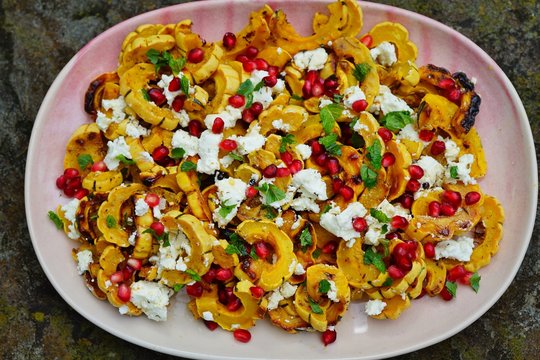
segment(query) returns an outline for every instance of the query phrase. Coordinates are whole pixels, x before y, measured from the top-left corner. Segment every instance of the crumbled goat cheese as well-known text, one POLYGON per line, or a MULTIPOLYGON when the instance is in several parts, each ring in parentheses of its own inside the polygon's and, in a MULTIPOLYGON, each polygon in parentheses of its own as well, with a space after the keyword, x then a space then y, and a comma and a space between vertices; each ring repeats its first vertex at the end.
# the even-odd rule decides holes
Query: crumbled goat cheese
POLYGON ((278 227, 282 227, 284 224, 284 219, 280 216, 275 218, 275 223, 278 227))
POLYGON ((382 84, 379 89, 379 94, 375 98, 373 103, 368 109, 368 111, 377 114, 382 111, 383 114, 386 114, 390 112, 401 111, 407 111, 412 115, 413 111, 407 104, 404 100, 396 96, 391 92, 390 88, 382 84))
POLYGON ((424 155, 417 161, 416 165, 420 166, 424 172, 423 178, 419 179, 420 184, 428 183, 429 187, 438 186, 442 184, 445 169, 437 160, 430 156, 424 155))
POLYGON ((253 102, 258 102, 262 104, 263 109, 267 109, 269 107, 273 100, 272 94, 273 92, 272 88, 270 88, 265 86, 260 89, 256 91, 253 92, 253 102))
POLYGON ((128 239, 128 243, 133 246, 136 244, 136 240, 137 232, 135 231, 132 233, 131 233, 128 239))
POLYGON ((296 229, 301 225, 302 219, 299 215, 298 217, 294 223, 292 224, 291 229, 291 230, 295 230, 296 229))
POLYGON ((187 132, 179 128, 173 135, 171 143, 172 148, 180 148, 185 151, 184 158, 188 156, 194 156, 198 153, 199 149, 199 138, 191 135, 187 132))
POLYGON ((297 263, 294 269, 294 275, 302 275, 306 273, 306 271, 302 265, 301 263, 297 263))
POLYGON ((310 158, 312 154, 312 150, 310 146, 305 144, 299 144, 295 146, 298 153, 302 158, 304 160, 306 160, 310 158))
POLYGON ((455 161, 458 157, 460 152, 460 149, 458 145, 451 139, 450 138, 444 139, 440 136, 438 138, 439 141, 443 141, 445 144, 445 150, 444 155, 448 163, 451 162, 455 161))
POLYGON ((321 215, 320 222, 321 226, 331 233, 345 240, 348 247, 352 247, 357 239, 362 235, 354 229, 352 223, 354 218, 363 217, 368 213, 365 208, 360 202, 354 202, 349 204, 344 211, 340 212, 338 207, 334 207, 329 211, 321 215))
POLYGON ((163 270, 172 270, 187 271, 187 263, 192 252, 191 246, 189 240, 183 231, 181 229, 177 231, 169 231, 169 246, 160 245, 158 256, 159 256, 157 273, 159 277, 163 270))
POLYGON ((415 128, 413 124, 407 124, 407 125, 403 127, 399 133, 397 134, 396 139, 401 140, 401 139, 405 139, 417 142, 421 141, 419 137, 419 135, 415 128))
POLYGON ((106 100, 102 100, 102 105, 105 110, 112 110, 112 118, 107 117, 103 112, 98 111, 96 121, 96 123, 102 132, 106 132, 109 126, 113 123, 119 123, 123 121, 126 117, 125 111, 126 104, 123 96, 120 96, 116 99, 106 100))
POLYGON ((290 131, 290 125, 286 123, 284 123, 282 119, 279 119, 272 121, 272 125, 275 129, 280 130, 282 130, 286 132, 290 131))
POLYGON ((93 256, 91 251, 89 250, 82 250, 84 251, 79 251, 77 254, 77 268, 79 275, 81 275, 85 272, 89 270, 89 265, 94 262, 93 261, 93 256))
POLYGON ((79 203, 80 201, 75 198, 68 203, 62 206, 61 209, 64 213, 64 217, 71 223, 68 226, 68 232, 67 234, 70 239, 75 240, 80 238, 80 234, 77 228, 76 221, 76 213, 78 209, 79 203))
POLYGON ((296 187, 302 193, 307 196, 316 198, 318 200, 327 200, 326 187, 326 183, 322 180, 322 176, 317 170, 313 169, 304 169, 294 174, 292 181, 292 186, 296 187))
POLYGON ((446 182, 451 183, 457 183, 458 180, 462 181, 465 185, 470 184, 476 184, 476 180, 470 176, 471 167, 474 162, 474 155, 470 154, 465 154, 460 157, 458 163, 450 161, 447 166, 445 174, 446 178, 446 182), (455 165, 457 169, 457 179, 452 178, 450 170, 455 165))
POLYGON ((223 120, 225 129, 231 128, 236 125, 237 120, 241 119, 242 115, 242 110, 238 108, 235 108, 230 105, 227 105, 224 110, 220 113, 216 114, 210 114, 206 116, 204 122, 207 128, 211 129, 214 123, 215 119, 219 117, 223 120))
POLYGON ((199 154, 200 158, 197 164, 197 172, 212 175, 217 169, 218 171, 220 167, 218 155, 219 155, 219 145, 223 137, 223 134, 215 134, 210 130, 206 130, 200 135, 199 146, 199 154))
POLYGON ((150 132, 148 129, 140 125, 138 120, 131 118, 126 125, 126 134, 130 137, 137 138, 147 136, 150 132))
POLYGON ((220 227, 223 227, 229 223, 236 215, 240 204, 246 197, 247 184, 242 181, 242 180, 234 178, 227 178, 214 182, 218 189, 217 195, 221 205, 214 210, 213 217, 220 227), (220 216, 220 211, 224 206, 234 206, 228 214, 224 217, 220 216))
POLYGON ((272 292, 268 298, 268 302, 267 309, 269 311, 277 308, 280 301, 288 298, 294 295, 298 286, 291 285, 289 282, 285 282, 277 289, 272 292))
POLYGON ((299 211, 309 211, 314 213, 318 213, 320 212, 320 208, 318 204, 316 203, 315 199, 309 196, 300 196, 300 197, 293 199, 291 203, 291 206, 294 210, 299 211))
POLYGON ((329 284, 330 284, 330 288, 326 295, 331 301, 335 302, 339 302, 339 300, 337 296, 337 288, 335 282, 331 280, 328 280, 329 284))
POLYGON ((459 236, 454 239, 450 240, 445 240, 437 243, 435 247, 435 259, 438 260, 442 258, 447 258, 454 259, 460 261, 469 261, 473 251, 474 245, 474 239, 470 237, 466 236, 459 236))
POLYGON ((386 303, 378 299, 374 300, 370 300, 366 303, 365 308, 365 313, 370 316, 376 316, 381 314, 384 309, 387 305, 386 303))
POLYGON ((165 321, 167 318, 167 307, 169 303, 169 298, 172 294, 172 291, 165 286, 159 283, 141 280, 133 283, 131 286, 131 297, 130 301, 138 308, 142 310, 147 315, 149 319, 157 321, 165 321))
POLYGON ((232 135, 229 139, 234 140, 237 142, 238 147, 236 151, 242 155, 247 155, 262 148, 266 141, 266 137, 260 134, 261 126, 258 124, 253 124, 248 130, 245 136, 232 135))
POLYGON ((333 103, 333 101, 329 98, 325 96, 323 97, 321 97, 319 101, 319 108, 321 109, 333 103))
POLYGON ((409 220, 412 218, 409 211, 401 206, 400 204, 394 205, 393 205, 386 199, 384 199, 377 207, 377 209, 381 211, 387 216, 391 218, 397 215, 405 218, 409 220))
POLYGON ((363 130, 364 131, 369 131, 369 127, 365 124, 359 120, 354 124, 353 129, 354 131, 359 133, 363 130))
POLYGON ((204 311, 202 314, 203 319, 206 321, 214 321, 214 319, 213 314, 209 311, 204 311))
POLYGON ((361 87, 354 85, 356 86, 347 87, 349 88, 345 89, 343 99, 343 103, 347 108, 352 109, 353 104, 357 101, 359 100, 363 100, 367 99, 364 93, 360 88, 361 87))
POLYGON ((314 50, 303 51, 296 54, 293 59, 294 64, 301 70, 321 70, 324 66, 328 58, 328 54, 326 52, 323 48, 318 48, 314 50))
POLYGON ((386 67, 391 66, 397 62, 397 58, 395 46, 389 42, 385 41, 380 43, 377 47, 370 49, 370 54, 373 60, 382 65, 386 67))
POLYGON ((138 161, 153 163, 154 163, 154 161, 150 153, 149 153, 145 151, 141 151, 143 152, 140 152, 135 160, 138 161))
POLYGON ((136 216, 142 216, 144 215, 148 212, 150 208, 148 204, 143 200, 145 199, 140 198, 139 200, 138 198, 135 204, 135 212, 136 216))
POLYGON ((128 313, 129 311, 129 307, 127 305, 123 305, 119 307, 118 310, 121 315, 124 315, 128 313))
POLYGON ((255 70, 251 72, 250 80, 253 85, 253 86, 257 86, 266 76, 269 76, 269 73, 267 71, 263 70, 255 70))
POLYGON ((219 160, 221 165, 225 168, 227 168, 236 160, 228 154, 219 160))
POLYGON ((115 170, 119 165, 120 161, 118 157, 123 156, 128 159, 132 159, 132 156, 130 152, 130 148, 127 144, 123 136, 119 136, 119 137, 107 143, 108 149, 107 155, 105 156, 104 161, 106 165, 109 170, 115 170))

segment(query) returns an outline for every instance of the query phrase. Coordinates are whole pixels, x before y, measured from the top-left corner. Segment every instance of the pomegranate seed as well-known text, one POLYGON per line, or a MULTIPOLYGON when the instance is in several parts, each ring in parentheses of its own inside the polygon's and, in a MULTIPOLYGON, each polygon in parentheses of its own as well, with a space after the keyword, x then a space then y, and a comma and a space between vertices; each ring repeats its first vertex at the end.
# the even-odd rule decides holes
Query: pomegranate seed
POLYGON ((240 342, 246 343, 250 341, 251 337, 251 333, 247 330, 243 329, 236 329, 235 331, 234 329, 233 335, 236 340, 240 342))
POLYGON ((312 83, 307 81, 305 81, 302 88, 302 93, 304 98, 307 99, 311 98, 312 92, 312 83))
POLYGON ((79 176, 79 172, 77 169, 73 168, 66 168, 64 172, 64 176, 66 180, 71 179, 72 179, 79 176))
POLYGON ((407 240, 409 241, 405 241, 406 246, 407 250, 408 248, 409 254, 413 259, 416 258, 416 254, 415 253, 418 247, 418 243, 417 242, 412 240, 407 240))
POLYGON ((434 136, 434 132, 430 130, 422 129, 424 130, 420 130, 419 134, 419 138, 423 141, 425 142, 429 142, 432 140, 434 136))
POLYGON ((334 175, 340 172, 340 167, 338 159, 334 157, 330 157, 327 162, 326 165, 326 167, 330 175, 334 175))
POLYGON ((467 272, 463 266, 461 265, 457 265, 448 271, 447 276, 447 280, 453 282, 461 278, 467 274, 467 272))
POLYGON ((164 159, 168 156, 169 152, 169 149, 166 147, 162 145, 154 149, 154 150, 152 153, 152 157, 154 160, 155 161, 159 161, 164 159))
POLYGON ((332 90, 336 89, 339 85, 338 80, 332 77, 328 77, 324 82, 324 88, 327 90, 332 90))
POLYGON ((277 170, 277 166, 273 164, 269 165, 263 170, 263 176, 267 178, 272 178, 276 176, 277 170))
POLYGON ((363 218, 359 217, 356 217, 352 222, 353 227, 355 231, 360 232, 364 232, 368 227, 367 221, 363 218))
POLYGON ((123 270, 123 276, 125 280, 129 279, 133 274, 134 270, 128 265, 127 264, 123 270))
POLYGON ((269 65, 266 60, 265 60, 261 58, 257 58, 253 61, 255 61, 257 70, 262 70, 266 71, 268 69, 269 65))
POLYGON ((235 150, 237 147, 238 146, 236 140, 226 139, 220 142, 219 146, 221 149, 229 152, 235 150))
POLYGON ((251 110, 252 109, 244 109, 242 112, 242 120, 248 124, 249 124, 255 120, 255 116, 251 110))
POLYGON ((433 143, 431 147, 431 154, 434 155, 438 155, 443 153, 446 149, 445 143, 442 141, 438 140, 434 142, 433 143))
POLYGON ((226 281, 232 278, 233 274, 231 270, 232 269, 226 269, 222 268, 216 271, 216 279, 219 281, 226 281))
POLYGON ((423 245, 425 256, 428 258, 434 258, 435 256, 435 247, 433 243, 432 242, 428 242, 423 245))
POLYGON ((452 205, 447 203, 443 203, 440 208, 440 213, 445 216, 452 216, 455 214, 456 210, 452 205))
POLYGON ((288 166, 292 164, 293 158, 291 153, 287 151, 280 153, 280 157, 283 162, 288 166))
POLYGON ((150 99, 150 100, 156 104, 158 106, 159 106, 163 105, 166 101, 167 100, 161 89, 153 88, 152 88, 147 92, 150 99))
POLYGON ((97 162, 96 162, 92 165, 91 170, 93 172, 104 172, 108 170, 108 169, 104 161, 99 161, 97 162))
POLYGON ((323 246, 322 251, 325 254, 331 254, 335 253, 338 247, 338 245, 336 241, 330 241, 323 246))
POLYGON ((335 194, 339 192, 339 190, 343 185, 344 184, 343 180, 342 180, 338 178, 334 178, 332 181, 332 189, 335 194))
POLYGON ((67 189, 71 189, 76 191, 81 188, 82 185, 81 178, 79 176, 69 179, 66 180, 65 188, 67 189))
POLYGON ((468 192, 465 196, 465 204, 468 205, 472 205, 477 203, 480 201, 481 197, 480 193, 479 193, 475 191, 470 191, 472 192, 468 192))
POLYGON ((396 239, 400 239, 400 237, 398 233, 396 232, 390 232, 386 234, 385 237, 388 240, 396 239))
POLYGON ((453 295, 449 292, 446 286, 445 285, 439 294, 445 301, 449 301, 453 299, 453 295))
POLYGON ((461 97, 461 91, 458 89, 453 89, 449 91, 446 94, 447 99, 455 103, 458 103, 461 97))
POLYGON ((276 75, 269 75, 263 78, 263 83, 264 81, 265 86, 273 88, 277 83, 277 79, 278 80, 276 75))
POLYGON ((442 199, 443 201, 448 203, 455 207, 459 207, 461 205, 462 199, 461 194, 458 192, 449 190, 445 190, 442 194, 442 199))
POLYGON ((400 202, 403 208, 404 207, 406 209, 410 209, 414 200, 414 198, 412 195, 408 194, 404 194, 401 198, 401 200, 400 202))
POLYGON ((370 48, 373 42, 373 39, 371 35, 367 34, 360 39, 360 40, 366 47, 370 48))
POLYGON ((352 199, 354 195, 354 192, 352 188, 346 185, 343 185, 339 190, 339 194, 343 197, 345 201, 348 201, 352 199))
POLYGON ((247 61, 249 61, 249 58, 245 55, 238 55, 236 58, 236 60, 242 63, 242 64, 247 61))
POLYGON ((203 292, 203 288, 201 283, 199 282, 195 282, 195 283, 190 285, 186 285, 186 293, 191 296, 194 297, 198 298, 202 296, 203 292))
POLYGON ((150 227, 155 233, 157 236, 161 236, 164 233, 165 229, 164 225, 160 222, 156 221, 151 224, 150 227))
POLYGON ((378 134, 382 139, 385 143, 393 139, 393 133, 389 130, 386 128, 382 127, 377 130, 378 134))
POLYGON ((199 121, 195 120, 191 120, 188 124, 188 132, 193 136, 198 137, 202 134, 203 130, 202 124, 199 121))
POLYGON ((261 241, 257 242, 253 245, 255 250, 255 252, 260 258, 265 259, 270 253, 270 251, 266 243, 265 243, 261 241))
POLYGON ((110 276, 110 281, 113 283, 119 283, 124 281, 124 275, 123 271, 117 271, 110 276))
POLYGON ((318 83, 315 83, 312 85, 311 94, 314 97, 319 97, 323 95, 325 91, 323 85, 318 83))
POLYGON ((65 188, 66 180, 67 180, 65 176, 66 175, 60 175, 56 180, 56 186, 61 190, 65 188))
POLYGON ((424 171, 420 166, 416 165, 410 165, 408 169, 411 177, 413 179, 419 180, 420 179, 424 176, 424 171))
POLYGON ((86 189, 80 189, 75 192, 74 197, 80 200, 89 194, 89 191, 86 189))
POLYGON ((455 81, 451 78, 444 78, 439 81, 438 86, 440 88, 447 90, 455 87, 455 81))
POLYGON ((179 95, 174 98, 172 103, 171 104, 172 109, 176 112, 180 112, 184 107, 186 96, 184 95, 179 95))
POLYGON ((312 156, 316 157, 318 155, 324 152, 323 146, 317 141, 316 140, 312 141, 311 144, 310 144, 312 152, 312 156))
POLYGON ((319 155, 315 158, 315 163, 320 166, 323 167, 325 167, 328 160, 328 155, 325 153, 323 153, 319 155))
POLYGON ((412 179, 408 181, 406 185, 406 190, 413 193, 419 190, 421 186, 421 185, 418 180, 412 179))
POLYGON ((317 70, 310 70, 306 73, 305 80, 305 81, 311 83, 311 84, 315 83, 318 78, 319 78, 319 74, 317 70))
POLYGON ((248 46, 245 51, 245 55, 250 59, 255 59, 259 52, 259 51, 256 47, 252 46, 248 46))
POLYGON ((269 66, 267 70, 268 74, 271 76, 277 76, 277 75, 279 72, 279 68, 276 66, 269 66))
POLYGON ((152 193, 148 193, 145 197, 144 201, 148 204, 148 206, 152 208, 159 205, 160 201, 160 197, 156 194, 152 193))
POLYGON ((172 92, 180 90, 181 86, 181 82, 179 78, 178 77, 174 77, 169 84, 168 89, 168 90, 172 92))
POLYGON ((212 321, 204 321, 206 327, 211 331, 213 331, 218 328, 218 324, 216 322, 212 321))
POLYGON ((404 272, 399 268, 395 265, 390 265, 387 269, 387 271, 390 277, 395 280, 400 279, 404 277, 404 272))
POLYGON ((255 61, 248 60, 244 62, 243 63, 243 68, 246 72, 250 73, 255 70, 257 66, 255 61))
POLYGON ((322 334, 321 338, 324 345, 325 346, 335 342, 336 340, 337 334, 335 330, 331 330, 329 329, 325 331, 322 334))
POLYGON ((392 216, 391 225, 394 228, 400 229, 404 229, 408 226, 408 222, 406 218, 405 218, 401 216, 397 215, 393 217, 392 216))
POLYGON ((188 61, 192 63, 200 63, 204 58, 204 51, 200 48, 194 48, 189 51, 187 58, 188 61))
POLYGON ((352 106, 353 111, 357 112, 361 112, 365 110, 367 108, 368 104, 366 100, 364 99, 360 99, 362 100, 358 100, 353 103, 352 106))
POLYGON ((412 262, 410 258, 406 256, 404 256, 396 259, 396 264, 398 268, 405 272, 407 272, 411 270, 412 268, 412 262))
POLYGON ((286 177, 292 174, 288 168, 284 168, 280 167, 281 168, 277 168, 276 177, 280 178, 282 177, 286 177))
POLYGON ((117 295, 119 299, 123 302, 127 302, 130 300, 131 296, 131 290, 129 286, 127 284, 123 283, 118 286, 118 290, 117 295))
POLYGON ((432 217, 439 217, 440 215, 441 205, 442 204, 436 201, 433 201, 429 203, 428 208, 428 215, 432 217))
POLYGON ((381 161, 381 165, 386 168, 390 167, 391 166, 395 163, 395 157, 392 153, 388 152, 384 154, 381 161))
POLYGON ((251 288, 250 286, 250 291, 253 297, 257 298, 261 298, 264 294, 264 290, 261 287, 257 286, 252 286, 251 288))
POLYGON ((74 189, 69 188, 65 188, 63 191, 66 196, 69 197, 73 197, 75 194, 76 190, 74 189))
POLYGON ((292 174, 294 175, 295 174, 301 170, 302 170, 303 164, 301 160, 300 160, 297 159, 292 161, 291 165, 289 165, 289 169, 291 173, 292 174))
POLYGON ((238 310, 242 307, 242 303, 239 298, 236 297, 230 301, 229 302, 227 305, 227 310, 233 312, 238 310))
POLYGON ((245 105, 245 100, 244 96, 237 94, 232 96, 228 99, 229 104, 234 107, 237 108, 239 108, 245 105))
POLYGON ((256 187, 250 186, 246 189, 246 197, 248 198, 252 198, 258 195, 258 190, 254 188, 256 187))
POLYGON ((474 273, 467 271, 466 270, 466 274, 457 280, 461 283, 461 284, 470 286, 470 280, 474 273))
POLYGON ((236 43, 236 36, 234 33, 230 32, 226 32, 223 37, 223 46, 228 50, 230 50, 235 47, 236 43))
POLYGON ((251 106, 249 110, 251 111, 254 116, 257 116, 261 114, 263 110, 264 109, 262 104, 259 102, 254 102, 251 106))
POLYGON ((212 283, 214 280, 216 276, 216 269, 212 268, 210 268, 202 277, 203 280, 208 283, 212 283))
POLYGON ((220 289, 218 292, 218 298, 221 303, 225 305, 227 304, 232 297, 233 295, 233 291, 232 287, 225 287, 227 288, 220 289))
POLYGON ((218 134, 223 132, 224 126, 224 122, 222 118, 218 117, 216 117, 212 126, 212 131, 214 134, 218 134))
POLYGON ((140 270, 142 267, 142 261, 139 259, 134 258, 130 258, 127 260, 127 264, 135 270, 140 270))

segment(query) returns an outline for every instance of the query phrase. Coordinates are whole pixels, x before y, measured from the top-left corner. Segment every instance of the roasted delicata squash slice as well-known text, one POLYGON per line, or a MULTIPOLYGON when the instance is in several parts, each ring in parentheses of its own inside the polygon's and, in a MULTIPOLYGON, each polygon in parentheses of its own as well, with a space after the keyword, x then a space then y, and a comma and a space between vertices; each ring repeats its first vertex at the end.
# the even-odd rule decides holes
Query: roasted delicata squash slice
POLYGON ((85 175, 90 171, 90 167, 88 166, 83 170, 79 165, 78 157, 82 155, 86 155, 90 156, 93 162, 97 162, 103 159, 108 151, 99 128, 95 123, 81 125, 69 139, 64 160, 64 169, 73 168, 78 169, 80 174, 85 175))
POLYGON ((372 38, 372 47, 376 47, 381 43, 386 41, 392 43, 395 47, 398 61, 402 63, 415 62, 418 52, 416 45, 409 40, 409 34, 406 28, 402 25, 398 23, 388 22, 383 22, 374 26, 368 33, 372 38))

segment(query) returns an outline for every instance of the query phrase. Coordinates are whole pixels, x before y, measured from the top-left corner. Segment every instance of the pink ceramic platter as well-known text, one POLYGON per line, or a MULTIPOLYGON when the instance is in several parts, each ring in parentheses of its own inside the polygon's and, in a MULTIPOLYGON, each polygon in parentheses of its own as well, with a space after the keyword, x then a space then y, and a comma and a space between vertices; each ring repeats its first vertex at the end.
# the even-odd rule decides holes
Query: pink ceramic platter
MULTIPOLYGON (((231 333, 224 331, 209 332, 201 321, 195 321, 185 305, 186 299, 178 296, 170 308, 168 322, 156 323, 143 316, 136 318, 121 316, 116 308, 95 298, 86 288, 71 257, 71 249, 76 246, 47 219, 47 212, 68 201, 55 187, 55 179, 62 170, 65 145, 75 128, 92 120, 83 110, 83 97, 90 81, 100 74, 115 70, 121 44, 125 36, 139 25, 150 23, 175 23, 183 19, 193 19, 194 30, 210 41, 219 40, 225 31, 239 31, 247 22, 249 13, 263 5, 263 1, 203 1, 174 6, 146 13, 120 23, 97 37, 80 50, 58 75, 42 104, 34 125, 27 160, 25 191, 27 220, 35 251, 48 278, 67 303, 93 323, 111 333, 133 343, 161 352, 190 358, 249 359, 370 359, 402 354, 434 344, 456 334, 484 314, 501 296, 514 278, 527 248, 532 231, 536 211, 537 191, 537 165, 531 132, 524 108, 512 84, 493 60, 475 44, 459 33, 433 20, 411 12, 383 5, 361 2, 364 15, 364 32, 380 21, 395 21, 404 25, 419 48, 418 66, 430 63, 455 71, 461 71, 477 79, 477 91, 482 97, 481 111, 477 118, 477 128, 482 138, 489 167, 488 174, 481 182, 483 190, 501 200, 507 215, 500 250, 489 266, 480 271, 482 278, 479 294, 460 286, 458 297, 451 302, 426 297, 413 301, 412 305, 398 320, 377 321, 363 314, 364 303, 352 304, 344 319, 337 325, 338 339, 332 346, 323 347, 319 336, 312 333, 289 334, 261 320, 252 331, 252 340, 247 344, 236 342, 231 333)), ((313 13, 325 10, 325 1, 296 1, 268 1, 273 8, 283 8, 294 26, 303 34, 309 34, 313 13)))

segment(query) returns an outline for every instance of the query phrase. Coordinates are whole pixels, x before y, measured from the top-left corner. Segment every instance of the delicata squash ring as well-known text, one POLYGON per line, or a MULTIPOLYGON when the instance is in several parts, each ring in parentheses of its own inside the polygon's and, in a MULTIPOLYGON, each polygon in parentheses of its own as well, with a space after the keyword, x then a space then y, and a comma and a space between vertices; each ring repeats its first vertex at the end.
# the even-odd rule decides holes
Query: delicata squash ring
POLYGON ((219 327, 229 331, 247 330, 266 317, 288 333, 311 330, 332 334, 352 301, 366 301, 365 313, 376 319, 395 319, 423 294, 451 300, 458 282, 479 290, 478 270, 490 263, 502 238, 504 211, 497 199, 483 192, 477 180, 488 172, 481 139, 474 125, 481 101, 467 75, 431 65, 416 66, 417 47, 402 24, 384 22, 362 33, 362 12, 356 1, 342 0, 329 5, 328 12, 314 15, 312 36, 301 37, 288 22, 284 13, 265 6, 252 14, 246 27, 235 35, 227 32, 222 41, 208 43, 192 32, 192 21, 184 19, 175 24, 143 24, 127 36, 120 51, 118 68, 97 77, 90 83, 83 103, 91 121, 77 129, 67 144, 63 172, 56 184, 71 201, 48 215, 79 245, 71 253, 88 288, 99 299, 109 301, 122 314, 164 321, 176 292, 185 291, 191 298, 187 308, 210 328, 219 327))

